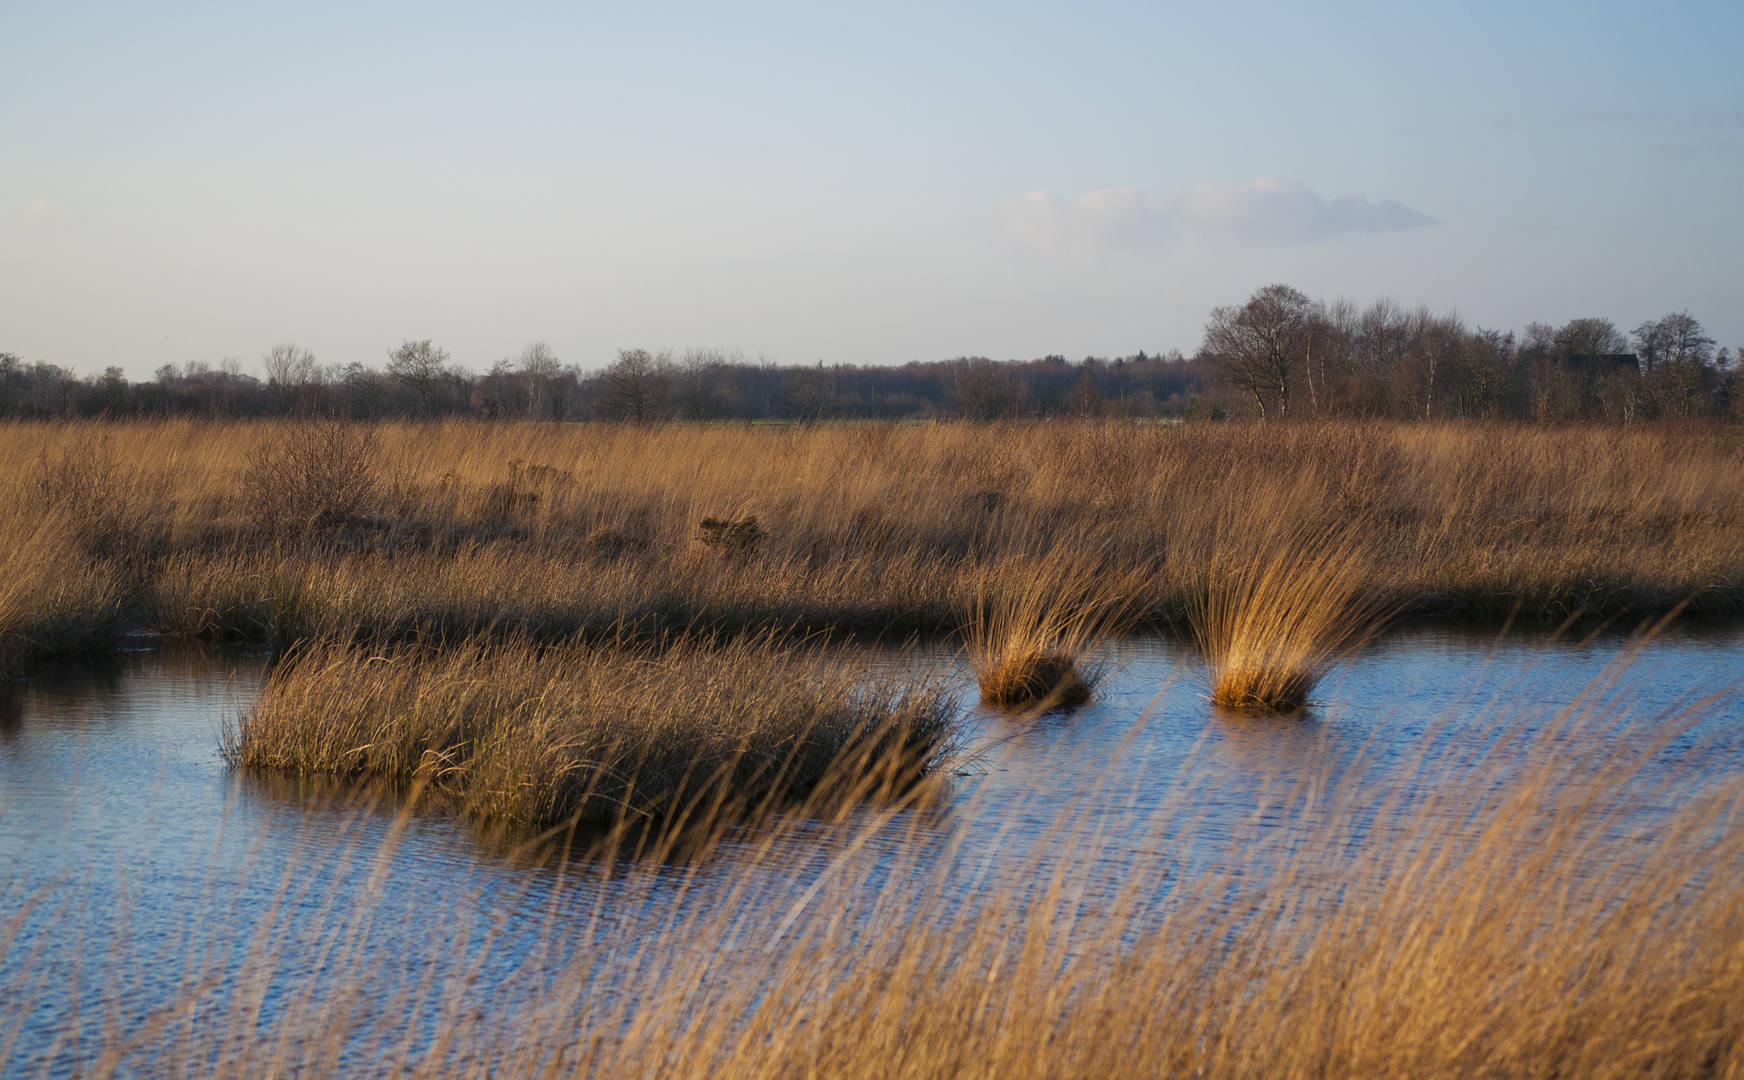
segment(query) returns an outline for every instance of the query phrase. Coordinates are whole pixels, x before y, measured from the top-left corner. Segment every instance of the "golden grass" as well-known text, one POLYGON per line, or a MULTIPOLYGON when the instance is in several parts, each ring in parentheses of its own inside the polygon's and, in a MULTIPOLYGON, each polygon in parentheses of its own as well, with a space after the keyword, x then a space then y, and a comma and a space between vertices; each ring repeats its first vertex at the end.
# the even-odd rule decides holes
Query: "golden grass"
POLYGON ((1369 537, 1345 522, 1297 518, 1299 508, 1285 505, 1256 523, 1246 514, 1214 541, 1215 548, 1205 560, 1205 584, 1189 605, 1188 620, 1207 667, 1211 702, 1221 707, 1265 713, 1291 713, 1307 707, 1312 689, 1331 666, 1378 634, 1387 614, 1385 603, 1372 592, 1374 556, 1369 537))
POLYGON ((983 702, 1003 708, 1033 712, 1088 702, 1099 674, 1092 656, 1097 644, 1130 628, 1144 580, 1142 574, 1045 557, 1031 560, 1009 559, 988 567, 976 591, 974 606, 961 617, 964 639, 983 702))
POLYGON ((7 555, 53 571, 60 601, 15 600, 35 611, 27 649, 15 615, 4 648, 16 655, 90 637, 95 612, 114 612, 115 626, 290 642, 332 631, 453 639, 488 630, 541 636, 787 628, 915 631, 961 628, 990 573, 1047 559, 1068 568, 1112 565, 1153 569, 1135 603, 1150 618, 1181 618, 1204 584, 1214 536, 1273 512, 1346 522, 1372 540, 1364 590, 1414 612, 1658 612, 1692 599, 1694 611, 1744 611, 1744 446, 1735 429, 1559 428, 1452 423, 1134 426, 1126 423, 1049 421, 984 426, 847 424, 771 429, 732 425, 612 426, 460 422, 382 423, 344 446, 292 423, 175 421, 0 424, 0 504, 19 509, 0 520, 7 555), (755 544, 707 544, 702 522, 756 522, 755 544), (362 446, 367 476, 347 466, 362 446))
MULTIPOLYGON (((1235 835, 1199 835, 1194 811, 1208 777, 1189 767, 1143 837, 1111 836, 1095 803, 1057 809, 1048 857, 951 879, 954 845, 901 807, 834 817, 831 831, 793 817, 698 860, 680 879, 665 861, 571 863, 580 883, 615 881, 619 918, 553 913, 533 958, 568 957, 492 991, 474 977, 429 980, 420 965, 372 955, 367 942, 387 909, 380 896, 295 935, 264 925, 241 957, 225 952, 226 928, 194 923, 181 950, 223 958, 156 1009, 117 993, 104 1008, 46 1018, 30 1012, 35 979, 64 977, 27 968, 0 996, 0 1039, 23 1023, 48 1024, 80 1076, 161 1075, 617 1078, 1046 1080, 1141 1077, 1272 1078, 1738 1077, 1744 1070, 1744 785, 1735 771, 1697 786, 1664 760, 1704 709, 1630 725, 1592 705, 1568 717, 1491 717, 1504 736, 1476 750, 1454 739, 1403 773, 1342 772, 1276 791, 1235 835), (274 983, 288 944, 326 956, 321 977, 274 983), (1287 835, 1264 822, 1287 811, 1301 823, 1287 835), (792 858, 794 841, 811 850, 825 839, 822 860, 792 858), (1111 858, 1121 867, 1114 882, 1091 878, 1111 858)), ((412 914, 436 948, 465 948, 469 973, 491 970, 493 935, 447 924, 438 907, 412 914)))
POLYGON ((0 678, 34 659, 104 651, 112 647, 125 627, 129 613, 122 571, 106 562, 92 560, 65 542, 65 523, 57 513, 42 514, 24 503, 16 502, 0 511, 0 584, 0 678))
POLYGON ((258 699, 225 731, 224 756, 235 767, 296 775, 365 776, 427 781, 477 818, 520 826, 670 816, 693 804, 748 803, 801 796, 850 763, 855 774, 917 777, 931 770, 954 745, 956 711, 948 682, 927 676, 901 684, 831 652, 786 646, 761 636, 718 643, 691 639, 664 647, 601 644, 538 647, 522 642, 464 644, 443 649, 325 643, 300 647, 274 668, 258 699))

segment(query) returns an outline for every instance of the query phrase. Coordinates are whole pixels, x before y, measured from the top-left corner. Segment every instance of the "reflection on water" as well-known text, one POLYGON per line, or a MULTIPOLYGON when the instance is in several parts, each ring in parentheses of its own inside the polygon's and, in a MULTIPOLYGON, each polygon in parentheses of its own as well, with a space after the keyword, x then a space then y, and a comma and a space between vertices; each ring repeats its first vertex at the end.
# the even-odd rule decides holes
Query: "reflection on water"
MULTIPOLYGON (((101 663, 53 666, 0 688, 0 922, 16 918, 18 931, 0 957, 0 1019, 23 1028, 9 1067, 74 1052, 48 1043, 69 1014, 117 997, 141 1012, 265 949, 274 959, 257 992, 267 1020, 336 962, 332 936, 359 910, 373 913, 352 939, 378 977, 389 981, 465 971, 494 994, 558 968, 583 940, 635 939, 638 927, 670 917, 669 907, 731 903, 732 861, 757 840, 742 836, 706 866, 630 878, 507 853, 438 801, 404 814, 396 792, 319 780, 230 774, 217 756, 220 729, 260 685, 265 656, 177 647, 129 653, 101 663)), ((1594 701, 1581 740, 1632 718, 1682 725, 1641 774, 1658 810, 1744 762, 1744 715, 1735 681, 1744 669, 1744 627, 1669 632, 1637 650, 1615 633, 1586 641, 1440 625, 1401 629, 1337 671, 1306 715, 1281 721, 1219 712, 1207 705, 1194 654, 1164 638, 1131 639, 1110 652, 1108 679, 1091 705, 1027 720, 1012 719, 964 698, 972 749, 941 806, 902 814, 871 838, 853 823, 798 822, 765 867, 784 867, 782 904, 850 857, 870 865, 863 883, 923 868, 970 894, 977 883, 1068 861, 1087 895, 1111 894, 1142 869, 1165 892, 1187 878, 1236 866, 1259 837, 1286 844, 1308 834, 1342 776, 1358 776, 1366 805, 1350 816, 1349 858, 1359 858, 1369 830, 1409 819, 1379 809, 1408 805, 1446 777, 1422 765, 1555 731, 1585 694, 1594 701), (1678 711, 1705 702, 1685 723, 1678 711)), ((942 644, 887 662, 962 665, 942 644)))

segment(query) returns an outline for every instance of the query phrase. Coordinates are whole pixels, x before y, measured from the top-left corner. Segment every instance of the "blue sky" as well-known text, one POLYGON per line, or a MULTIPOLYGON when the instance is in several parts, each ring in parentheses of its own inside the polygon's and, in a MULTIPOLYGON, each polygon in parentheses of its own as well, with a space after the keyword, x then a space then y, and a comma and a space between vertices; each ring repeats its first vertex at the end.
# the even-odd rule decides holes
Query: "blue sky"
POLYGON ((622 347, 734 346, 782 362, 896 363, 972 353, 1004 358, 1195 348, 1208 310, 1280 279, 1316 296, 1426 303, 1490 328, 1600 314, 1625 326, 1687 307, 1727 346, 1744 339, 1744 5, 1711 3, 1382 5, 1170 4, 298 4, 0 4, 0 349, 85 370, 118 363, 139 379, 161 364, 238 357, 250 368, 275 341, 297 340, 328 363, 379 362, 403 339, 431 337, 475 370, 543 339, 566 361, 596 368, 622 347))

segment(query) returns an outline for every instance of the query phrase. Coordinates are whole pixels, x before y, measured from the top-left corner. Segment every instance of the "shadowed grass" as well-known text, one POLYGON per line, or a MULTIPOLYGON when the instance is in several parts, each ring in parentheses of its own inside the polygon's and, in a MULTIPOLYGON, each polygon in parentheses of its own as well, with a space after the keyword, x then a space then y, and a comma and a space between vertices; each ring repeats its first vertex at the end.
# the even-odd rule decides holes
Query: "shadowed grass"
POLYGON ((112 648, 130 619, 125 570, 108 563, 93 563, 64 541, 62 514, 36 515, 20 504, 0 510, 0 571, 0 678, 5 678, 30 661, 43 658, 102 652, 112 648))
POLYGON ((284 773, 423 779, 449 794, 474 817, 526 826, 666 815, 695 799, 743 802, 802 795, 823 780, 838 761, 914 775, 927 772, 951 749, 956 715, 949 686, 931 677, 904 685, 816 649, 803 651, 762 637, 718 643, 688 639, 664 648, 607 645, 546 647, 475 642, 445 649, 324 643, 301 648, 274 669, 259 698, 225 733, 224 756, 233 766, 284 773))

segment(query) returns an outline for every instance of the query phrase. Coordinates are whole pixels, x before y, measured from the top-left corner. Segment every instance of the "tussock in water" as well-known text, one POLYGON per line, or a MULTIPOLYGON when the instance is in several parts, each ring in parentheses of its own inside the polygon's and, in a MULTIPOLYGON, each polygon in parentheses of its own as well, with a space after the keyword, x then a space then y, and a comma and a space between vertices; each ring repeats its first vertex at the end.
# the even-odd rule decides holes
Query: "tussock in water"
POLYGON ((1189 610, 1190 623, 1207 667, 1211 701, 1217 706, 1259 713, 1286 714, 1304 709, 1317 682, 1337 661, 1375 636, 1387 617, 1386 607, 1369 591, 1373 557, 1357 530, 1344 523, 1294 522, 1280 513, 1266 526, 1255 528, 1249 516, 1217 537, 1202 589, 1189 610))
POLYGON ((1031 652, 1007 657, 978 680, 984 702, 1006 708, 1083 704, 1091 698, 1091 688, 1079 674, 1074 658, 1068 655, 1031 652))
POLYGON ((878 677, 851 660, 758 637, 720 644, 692 639, 660 648, 609 645, 540 647, 520 642, 471 644, 439 650, 330 643, 304 647, 276 669, 255 704, 225 733, 224 756, 234 766, 297 775, 374 776, 430 782, 476 818, 527 826, 667 815, 698 804, 745 804, 805 795, 826 784, 880 773, 894 783, 930 772, 950 752, 957 718, 949 687, 941 679, 878 677))
POLYGON ((1099 672, 1088 657, 1098 644, 1130 627, 1139 574, 1055 559, 1001 565, 980 584, 976 604, 963 616, 965 638, 983 702, 1006 709, 1034 711, 1088 702, 1099 672))

